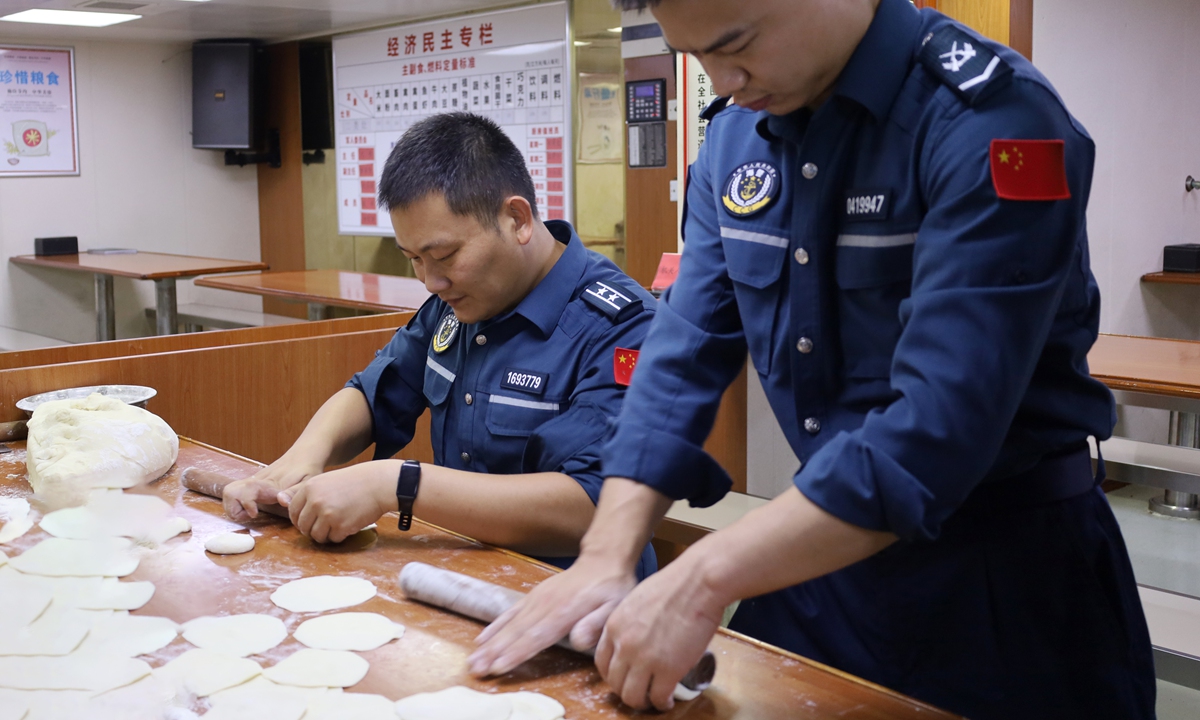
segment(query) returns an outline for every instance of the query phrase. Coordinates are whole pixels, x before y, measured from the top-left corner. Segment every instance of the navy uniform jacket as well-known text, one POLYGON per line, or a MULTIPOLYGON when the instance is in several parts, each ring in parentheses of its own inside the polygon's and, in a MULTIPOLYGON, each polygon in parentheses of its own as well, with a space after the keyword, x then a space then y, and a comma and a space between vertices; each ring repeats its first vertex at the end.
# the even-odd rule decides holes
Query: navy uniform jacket
MULTIPOLYGON (((604 448, 604 475, 632 478, 694 505, 712 505, 730 489, 730 479, 702 449, 722 395, 748 355, 800 466, 793 483, 811 502, 848 523, 902 538, 885 551, 828 576, 743 602, 730 627, 972 717, 1152 717, 1154 682, 1148 636, 1120 531, 1091 475, 1085 442, 1109 437, 1115 421, 1113 397, 1087 370, 1086 355, 1097 335, 1101 299, 1090 269, 1085 219, 1095 147, 1044 77, 1022 57, 930 10, 918 11, 906 0, 882 0, 873 22, 822 106, 780 117, 717 104, 688 182, 679 276, 660 304, 613 438, 604 448), (1066 457, 1085 482, 1077 497, 1012 514, 967 500, 973 491, 1001 490, 1066 457), (1070 198, 1016 201, 1002 165, 1035 169, 1029 140, 1061 141, 1057 173, 1070 198)), ((1040 197, 1057 194, 1017 180, 1018 189, 1040 197)), ((1054 176, 1055 162, 1043 160, 1035 180, 1054 176)))
MULTIPOLYGON (((435 464, 466 471, 505 474, 559 472, 573 477, 595 503, 602 484, 598 455, 626 391, 614 378, 614 354, 617 348, 639 349, 655 311, 656 301, 610 261, 586 248, 568 223, 549 220, 546 228, 567 247, 549 273, 510 313, 475 324, 460 326, 440 353, 435 346, 434 337, 453 310, 434 295, 363 371, 346 384, 363 392, 372 410, 375 459, 390 458, 412 440, 417 419, 429 407, 435 464)), ((646 548, 638 577, 655 570, 653 551, 646 548)), ((565 568, 572 558, 544 558, 565 568)))

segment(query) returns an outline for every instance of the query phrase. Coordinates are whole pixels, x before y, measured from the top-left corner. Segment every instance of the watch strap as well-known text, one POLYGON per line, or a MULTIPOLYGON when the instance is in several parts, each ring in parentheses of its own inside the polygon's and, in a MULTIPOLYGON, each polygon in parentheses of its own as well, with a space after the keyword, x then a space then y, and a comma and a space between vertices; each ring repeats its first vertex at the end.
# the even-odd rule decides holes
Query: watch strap
POLYGON ((398 527, 402 532, 410 529, 413 517, 413 509, 419 488, 421 473, 420 462, 407 460, 401 466, 396 488, 396 495, 398 503, 399 517, 398 527))

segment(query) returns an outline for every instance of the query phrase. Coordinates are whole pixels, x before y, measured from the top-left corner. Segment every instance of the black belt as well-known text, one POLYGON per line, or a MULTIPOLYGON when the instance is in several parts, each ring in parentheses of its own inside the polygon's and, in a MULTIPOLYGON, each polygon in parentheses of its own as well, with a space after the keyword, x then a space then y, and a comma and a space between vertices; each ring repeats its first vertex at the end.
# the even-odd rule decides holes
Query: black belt
POLYGON ((1012 477, 979 485, 974 489, 960 508, 959 513, 970 513, 1030 507, 1062 501, 1084 494, 1100 484, 1105 476, 1104 460, 1098 451, 1097 470, 1093 473, 1089 450, 1086 441, 1082 447, 1057 455, 1044 458, 1030 470, 1012 477))

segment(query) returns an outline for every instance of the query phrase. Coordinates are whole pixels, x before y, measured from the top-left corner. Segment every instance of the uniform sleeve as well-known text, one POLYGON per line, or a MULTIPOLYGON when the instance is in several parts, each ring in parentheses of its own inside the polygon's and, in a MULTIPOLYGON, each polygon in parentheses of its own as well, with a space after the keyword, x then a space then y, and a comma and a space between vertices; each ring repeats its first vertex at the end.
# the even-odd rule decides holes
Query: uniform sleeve
POLYGON ((902 329, 891 367, 891 384, 899 399, 870 413, 857 431, 839 434, 817 452, 795 477, 795 485, 809 499, 838 518, 865 528, 890 531, 906 539, 936 537, 943 523, 993 467, 1056 320, 1077 325, 1086 321, 1086 307, 1072 309, 1077 300, 1063 296, 1071 275, 1085 273, 1085 213, 1095 147, 1046 88, 1020 79, 981 106, 948 115, 929 131, 920 161, 922 190, 928 209, 915 241, 912 295, 900 305, 902 329), (1014 201, 998 199, 991 177, 989 147, 992 139, 1063 139, 1071 199, 1054 201, 1014 201))
POLYGON ((613 436, 603 450, 604 475, 629 478, 648 485, 674 499, 689 499, 693 505, 708 506, 720 500, 733 483, 722 467, 702 447, 712 429, 723 392, 737 376, 746 358, 747 348, 721 243, 706 149, 720 137, 720 116, 709 125, 707 140, 689 174, 686 215, 684 225, 686 241, 676 281, 662 299, 644 345, 613 436))
POLYGON ((615 381, 613 361, 616 348, 637 350, 641 348, 654 314, 652 304, 648 309, 601 334, 588 350, 570 399, 570 407, 566 412, 539 426, 529 437, 523 459, 525 472, 561 472, 574 478, 595 503, 598 499, 603 479, 601 467, 601 448, 609 436, 626 394, 626 388, 615 381))
POLYGON ((363 370, 352 377, 345 385, 362 391, 369 405, 373 420, 372 437, 375 444, 374 459, 388 459, 408 444, 414 436, 416 421, 427 406, 423 390, 425 359, 429 347, 433 324, 437 322, 436 307, 428 301, 410 321, 407 326, 398 330, 388 344, 376 353, 375 359, 363 370))

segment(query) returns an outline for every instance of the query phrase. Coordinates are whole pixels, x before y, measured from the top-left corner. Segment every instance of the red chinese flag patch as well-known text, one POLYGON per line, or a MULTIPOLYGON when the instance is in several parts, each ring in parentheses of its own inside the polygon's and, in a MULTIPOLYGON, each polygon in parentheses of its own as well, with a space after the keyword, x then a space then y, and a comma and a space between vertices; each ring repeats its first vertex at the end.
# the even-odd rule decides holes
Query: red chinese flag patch
POLYGON ((998 196, 1007 200, 1042 201, 1063 200, 1071 197, 1067 181, 1065 165, 1065 144, 1063 140, 1019 140, 993 139, 990 148, 990 161, 993 183, 998 196))
POLYGON ((639 354, 639 351, 616 347, 614 353, 614 374, 617 384, 626 386, 630 385, 632 375, 636 365, 639 354))

